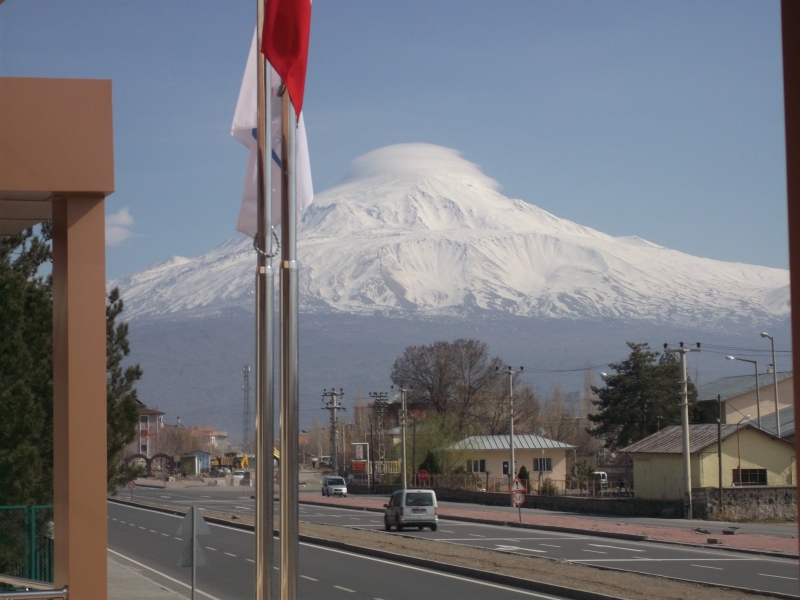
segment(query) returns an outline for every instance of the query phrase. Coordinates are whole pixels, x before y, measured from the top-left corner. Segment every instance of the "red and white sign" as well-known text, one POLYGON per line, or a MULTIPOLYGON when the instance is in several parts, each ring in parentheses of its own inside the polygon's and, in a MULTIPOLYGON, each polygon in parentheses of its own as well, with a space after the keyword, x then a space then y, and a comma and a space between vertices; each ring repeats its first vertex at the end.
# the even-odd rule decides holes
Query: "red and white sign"
POLYGON ((364 446, 360 444, 359 444, 355 446, 355 456, 356 460, 364 460, 364 446))
POLYGON ((524 494, 528 491, 524 483, 520 479, 519 477, 515 477, 514 481, 512 485, 511 492, 521 492, 524 494))
POLYGON ((133 481, 129 481, 127 485, 127 486, 129 489, 133 489, 136 487, 136 483, 133 481))
POLYGON ((511 495, 513 504, 517 507, 522 506, 525 502, 526 496, 523 492, 515 491, 511 495))
POLYGON ((365 461, 352 461, 352 470, 355 471, 359 471, 366 472, 367 470, 367 462, 365 461))
POLYGON ((417 473, 417 477, 420 482, 427 482, 429 479, 429 474, 426 470, 422 469, 417 473))

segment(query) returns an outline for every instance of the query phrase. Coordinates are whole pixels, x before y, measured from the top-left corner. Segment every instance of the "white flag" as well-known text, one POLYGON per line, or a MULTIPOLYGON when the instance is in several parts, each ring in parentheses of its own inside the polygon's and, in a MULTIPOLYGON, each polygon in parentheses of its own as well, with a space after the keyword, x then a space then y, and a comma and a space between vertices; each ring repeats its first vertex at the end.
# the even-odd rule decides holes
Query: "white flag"
MULTIPOLYGON (((237 225, 237 230, 251 237, 255 237, 257 229, 257 115, 257 33, 255 31, 234 116, 231 133, 235 139, 249 148, 249 156, 244 189, 237 225)), ((272 68, 271 88, 273 113, 270 117, 272 124, 271 158, 272 172, 272 224, 277 227, 280 223, 281 179, 280 163, 281 133, 280 100, 276 94, 280 84, 280 78, 272 68)), ((313 200, 313 188, 304 119, 301 113, 296 134, 296 180, 297 192, 296 202, 298 217, 313 200)))

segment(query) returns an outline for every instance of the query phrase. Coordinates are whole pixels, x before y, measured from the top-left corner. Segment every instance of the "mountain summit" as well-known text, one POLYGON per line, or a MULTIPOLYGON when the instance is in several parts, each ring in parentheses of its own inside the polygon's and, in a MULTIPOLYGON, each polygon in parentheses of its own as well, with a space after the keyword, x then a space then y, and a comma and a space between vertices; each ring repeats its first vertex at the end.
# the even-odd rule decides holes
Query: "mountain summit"
MULTIPOLYGON (((428 144, 401 144, 378 149, 356 159, 342 183, 318 195, 301 219, 298 238, 301 303, 304 310, 430 316, 464 316, 477 313, 560 318, 612 317, 678 325, 735 326, 786 317, 789 313, 789 271, 695 257, 633 237, 613 237, 555 216, 527 202, 502 196, 499 184, 451 149, 428 144)), ((190 260, 179 256, 108 284, 120 286, 130 318, 201 316, 235 308, 252 309, 255 256, 249 239, 238 236, 206 254, 190 260)))

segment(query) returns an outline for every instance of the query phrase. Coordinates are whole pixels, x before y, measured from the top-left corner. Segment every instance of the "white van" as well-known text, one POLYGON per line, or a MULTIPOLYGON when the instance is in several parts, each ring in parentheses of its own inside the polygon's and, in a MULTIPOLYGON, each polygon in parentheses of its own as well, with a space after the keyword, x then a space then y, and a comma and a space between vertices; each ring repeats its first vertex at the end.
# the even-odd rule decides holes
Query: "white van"
POLYGON ((344 478, 340 476, 324 476, 322 483, 322 495, 330 497, 336 495, 343 497, 347 497, 347 487, 344 478))
POLYGON ((594 471, 592 475, 593 480, 600 485, 600 488, 604 490, 608 488, 608 477, 606 472, 600 471, 594 471))
POLYGON ((438 507, 435 492, 429 489, 412 489, 408 490, 399 490, 393 493, 389 503, 384 505, 385 510, 384 523, 386 531, 390 531, 392 524, 396 527, 397 531, 401 531, 405 527, 416 527, 421 530, 425 527, 430 527, 431 531, 436 531, 438 526, 438 507))

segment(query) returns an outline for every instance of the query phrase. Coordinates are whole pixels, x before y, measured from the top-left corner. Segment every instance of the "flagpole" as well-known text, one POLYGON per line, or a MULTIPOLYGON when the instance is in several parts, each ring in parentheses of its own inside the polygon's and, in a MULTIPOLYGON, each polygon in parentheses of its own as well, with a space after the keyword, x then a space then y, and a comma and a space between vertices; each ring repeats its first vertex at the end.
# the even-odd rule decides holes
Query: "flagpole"
POLYGON ((258 143, 257 228, 256 315, 256 490, 255 532, 256 556, 255 580, 256 600, 272 600, 272 590, 274 554, 274 477, 273 458, 274 436, 274 324, 273 318, 274 294, 272 259, 271 212, 271 70, 261 53, 264 16, 264 0, 257 0, 257 137, 258 143))
POLYGON ((281 174, 282 179, 281 216, 280 316, 280 438, 281 450, 280 473, 281 488, 280 509, 280 554, 281 600, 296 600, 298 584, 299 537, 299 514, 298 510, 299 476, 298 452, 299 416, 298 327, 298 269, 296 257, 296 230, 297 222, 296 199, 296 136, 297 118, 287 90, 283 86, 282 107, 281 174))

